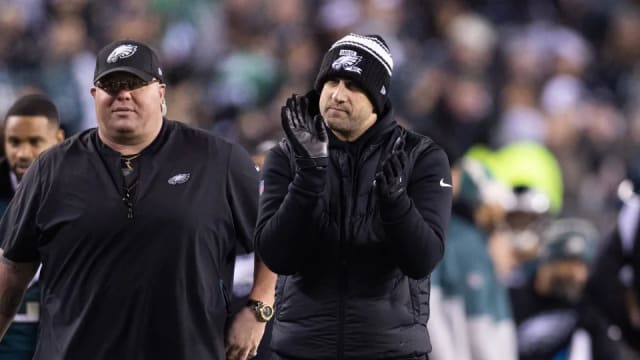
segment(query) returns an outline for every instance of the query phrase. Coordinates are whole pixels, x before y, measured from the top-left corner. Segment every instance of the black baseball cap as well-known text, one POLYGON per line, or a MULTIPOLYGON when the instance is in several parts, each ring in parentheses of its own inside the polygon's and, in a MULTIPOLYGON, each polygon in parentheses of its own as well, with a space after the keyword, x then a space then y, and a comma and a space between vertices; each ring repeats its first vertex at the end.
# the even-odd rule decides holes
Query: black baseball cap
POLYGON ((163 73, 156 53, 147 45, 137 41, 131 40, 119 40, 111 43, 102 48, 97 54, 94 76, 94 83, 106 75, 119 71, 132 73, 146 81, 151 81, 154 77, 163 83, 163 73))

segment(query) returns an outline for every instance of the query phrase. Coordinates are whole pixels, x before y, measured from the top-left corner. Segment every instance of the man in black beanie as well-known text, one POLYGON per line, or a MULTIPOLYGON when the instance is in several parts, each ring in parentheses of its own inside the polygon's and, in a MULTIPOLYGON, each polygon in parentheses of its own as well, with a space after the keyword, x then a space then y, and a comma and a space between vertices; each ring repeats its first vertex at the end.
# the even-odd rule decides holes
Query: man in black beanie
POLYGON ((287 137, 267 154, 261 177, 263 187, 255 236, 256 250, 268 267, 279 275, 276 290, 276 307, 271 344, 275 359, 426 359, 431 349, 426 325, 429 315, 429 274, 442 257, 444 250, 444 234, 450 214, 452 193, 449 163, 443 150, 430 139, 407 130, 396 123, 388 96, 393 69, 393 61, 387 45, 380 36, 349 34, 336 42, 325 55, 312 91, 304 96, 292 95, 281 110, 282 125, 287 137))

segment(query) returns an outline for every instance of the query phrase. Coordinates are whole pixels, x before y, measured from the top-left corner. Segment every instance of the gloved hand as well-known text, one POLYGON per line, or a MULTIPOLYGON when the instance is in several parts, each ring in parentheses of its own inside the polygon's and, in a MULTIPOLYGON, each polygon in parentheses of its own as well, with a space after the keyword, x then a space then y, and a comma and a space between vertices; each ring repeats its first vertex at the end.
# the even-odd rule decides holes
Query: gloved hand
POLYGON ((406 184, 407 180, 404 173, 407 160, 407 155, 404 149, 404 137, 400 136, 395 141, 390 155, 382 162, 380 171, 375 176, 377 191, 382 201, 387 202, 396 202, 406 191, 406 184))
POLYGON ((294 95, 286 100, 286 105, 281 108, 281 115, 282 125, 287 138, 292 146, 295 154, 297 158, 316 159, 320 160, 328 158, 328 135, 322 117, 319 115, 312 116, 308 111, 309 105, 307 98, 299 95, 294 95))

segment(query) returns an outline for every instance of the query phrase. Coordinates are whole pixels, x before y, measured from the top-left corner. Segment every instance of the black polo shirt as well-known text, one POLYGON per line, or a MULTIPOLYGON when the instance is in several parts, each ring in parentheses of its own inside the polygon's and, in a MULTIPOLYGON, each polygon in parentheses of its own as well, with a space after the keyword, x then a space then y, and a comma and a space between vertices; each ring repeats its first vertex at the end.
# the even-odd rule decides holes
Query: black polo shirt
POLYGON ((85 131, 46 152, 32 165, 0 225, 0 234, 5 245, 5 257, 15 262, 42 262, 41 326, 35 359, 94 359, 224 359, 224 325, 229 312, 229 299, 236 248, 252 251, 252 239, 257 210, 258 173, 248 154, 240 147, 205 132, 165 119, 161 132, 151 145, 144 149, 137 161, 139 179, 131 205, 124 201, 124 186, 120 155, 101 142, 95 129, 85 131))

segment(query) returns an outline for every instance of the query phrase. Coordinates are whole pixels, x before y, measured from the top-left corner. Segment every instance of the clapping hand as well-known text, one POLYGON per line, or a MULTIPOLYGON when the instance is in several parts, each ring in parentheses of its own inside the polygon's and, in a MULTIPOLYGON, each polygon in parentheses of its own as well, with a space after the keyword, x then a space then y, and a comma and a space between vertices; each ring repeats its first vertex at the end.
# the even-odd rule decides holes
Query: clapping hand
POLYGON ((296 157, 301 158, 314 160, 313 163, 319 166, 328 159, 328 137, 324 122, 320 115, 314 115, 309 114, 309 100, 304 96, 294 95, 287 99, 286 104, 281 110, 281 115, 282 125, 287 138, 292 146, 296 157))
POLYGON ((382 200, 388 202, 393 202, 400 198, 406 192, 406 177, 404 173, 407 160, 407 155, 404 149, 404 137, 400 136, 395 141, 390 155, 382 162, 380 171, 375 176, 378 193, 382 200))

